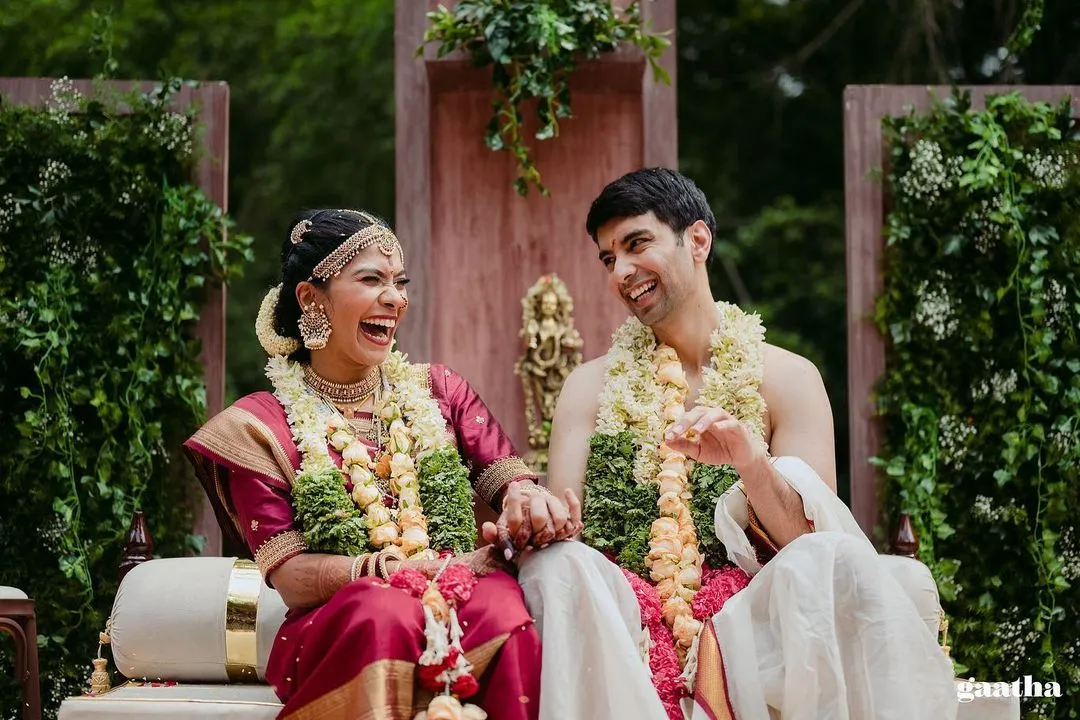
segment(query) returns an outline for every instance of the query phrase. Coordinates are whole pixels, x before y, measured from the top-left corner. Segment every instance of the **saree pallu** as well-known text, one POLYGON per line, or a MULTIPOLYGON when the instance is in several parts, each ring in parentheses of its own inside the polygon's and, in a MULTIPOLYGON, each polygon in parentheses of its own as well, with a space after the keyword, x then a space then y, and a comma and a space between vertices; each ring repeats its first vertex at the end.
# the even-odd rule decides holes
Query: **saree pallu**
MULTIPOLYGON (((424 649, 424 618, 419 599, 378 579, 362 578, 340 589, 328 603, 312 610, 290 611, 277 637, 267 668, 267 678, 285 705, 280 717, 284 720, 409 720, 427 705, 432 693, 422 690, 417 681, 417 660, 424 649)), ((525 607, 520 587, 511 575, 500 572, 481 578, 459 614, 464 631, 462 646, 480 684, 479 694, 465 700, 483 707, 491 720, 536 720, 539 711, 541 648, 538 634, 525 607)))

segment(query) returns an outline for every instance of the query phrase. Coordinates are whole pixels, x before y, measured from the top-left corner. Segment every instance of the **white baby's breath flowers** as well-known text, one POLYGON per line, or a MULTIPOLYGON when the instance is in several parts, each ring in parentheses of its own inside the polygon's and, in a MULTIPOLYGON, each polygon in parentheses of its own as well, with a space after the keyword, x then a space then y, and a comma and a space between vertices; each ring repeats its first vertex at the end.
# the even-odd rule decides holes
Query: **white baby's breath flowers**
POLYGON ((1049 325, 1053 328, 1061 326, 1066 326, 1069 321, 1068 314, 1068 291, 1065 285, 1055 279, 1051 279, 1048 284, 1043 297, 1047 308, 1049 325))
POLYGON ((1075 163, 1075 158, 1069 158, 1059 153, 1045 153, 1040 150, 1036 149, 1025 154, 1023 160, 1038 185, 1051 189, 1061 189, 1065 185, 1068 175, 1068 166, 1075 163))
POLYGON ((932 284, 928 281, 922 281, 916 289, 917 302, 914 315, 917 322, 929 329, 937 340, 942 340, 954 334, 959 326, 959 322, 954 313, 952 300, 947 289, 947 284, 942 276, 942 281, 932 284))
POLYGON ((943 193, 953 187, 961 175, 963 160, 959 157, 945 158, 941 147, 938 143, 924 138, 918 141, 911 151, 911 166, 899 179, 898 183, 901 193, 917 201, 932 205, 938 201, 943 193))
POLYGON ((959 470, 963 469, 968 443, 977 433, 976 428, 970 419, 965 419, 952 415, 943 415, 939 420, 939 444, 943 462, 954 469, 959 470))
POLYGON ((976 248, 981 254, 986 254, 1004 237, 1005 226, 992 217, 992 213, 1000 212, 1004 205, 1003 197, 998 195, 989 200, 985 199, 980 200, 978 206, 969 211, 959 222, 958 228, 964 235, 972 238, 976 248))
POLYGON ((21 204, 17 202, 14 196, 10 194, 7 194, 0 199, 0 233, 5 232, 11 228, 22 211, 21 204))
POLYGON ((71 170, 65 163, 51 159, 49 159, 39 173, 38 186, 42 194, 48 196, 64 182, 71 177, 71 170))
POLYGON ((66 76, 52 82, 50 86, 50 95, 46 102, 50 118, 59 123, 66 123, 70 118, 70 114, 78 109, 81 97, 71 80, 66 76))
POLYGON ((182 155, 190 155, 192 151, 192 128, 188 116, 171 112, 165 114, 152 124, 143 128, 144 135, 154 139, 169 151, 179 150, 182 155))
POLYGON ((1005 619, 998 623, 997 643, 1005 663, 1003 676, 1010 677, 1015 676, 1021 668, 1024 659, 1028 652, 1039 640, 1039 635, 1034 629, 1031 617, 1022 617, 1018 606, 1013 606, 1004 612, 1005 619))
POLYGON ((973 387, 973 397, 980 400, 989 397, 995 402, 1001 404, 1005 403, 1009 395, 1017 389, 1018 376, 1016 370, 1011 368, 1006 371, 995 371, 987 378, 980 380, 978 384, 973 387))

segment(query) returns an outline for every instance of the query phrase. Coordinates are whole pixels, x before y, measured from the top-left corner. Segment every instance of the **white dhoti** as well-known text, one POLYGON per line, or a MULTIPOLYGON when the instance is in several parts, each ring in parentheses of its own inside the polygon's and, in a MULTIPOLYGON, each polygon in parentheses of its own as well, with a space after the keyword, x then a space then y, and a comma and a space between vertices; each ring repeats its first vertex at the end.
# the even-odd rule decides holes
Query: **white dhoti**
POLYGON ((667 716, 653 686, 642 648, 645 637, 636 596, 621 570, 600 553, 580 542, 561 542, 525 556, 520 565, 519 581, 541 637, 543 651, 539 719, 544 720, 666 720, 667 716))
MULTIPOLYGON (((815 531, 791 542, 762 568, 744 532, 745 498, 737 488, 718 503, 715 531, 728 549, 729 558, 753 576, 749 586, 730 599, 711 622, 722 659, 726 698, 697 697, 692 720, 723 719, 730 708, 736 720, 955 720, 958 705, 951 665, 909 596, 865 536, 846 507, 806 463, 797 458, 782 457, 774 465, 802 498, 807 518, 814 523, 815 531)), ((716 678, 699 678, 699 691, 705 681, 717 690, 716 678)))
MULTIPOLYGON (((807 518, 815 523, 815 532, 795 539, 762 568, 746 535, 746 503, 740 487, 725 495, 716 509, 716 532, 728 549, 729 558, 753 576, 749 586, 727 601, 703 634, 698 657, 697 702, 685 702, 688 716, 701 720, 955 720, 958 706, 951 665, 905 590, 884 562, 892 558, 879 557, 847 508, 801 459, 780 457, 774 466, 802 497, 807 518)), ((557 543, 522 560, 519 579, 543 643, 540 720, 667 720, 642 653, 645 637, 635 594, 620 570, 598 552, 578 542, 557 543)))

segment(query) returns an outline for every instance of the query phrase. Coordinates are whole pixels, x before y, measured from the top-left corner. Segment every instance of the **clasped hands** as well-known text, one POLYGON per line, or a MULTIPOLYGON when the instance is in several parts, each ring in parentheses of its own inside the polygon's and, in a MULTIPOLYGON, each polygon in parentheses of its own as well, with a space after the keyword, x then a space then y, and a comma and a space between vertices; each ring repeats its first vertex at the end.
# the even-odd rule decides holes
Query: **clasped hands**
POLYGON ((486 522, 481 529, 484 540, 500 549, 506 561, 510 561, 518 553, 528 548, 539 549, 573 537, 582 530, 581 504, 573 490, 567 489, 561 498, 546 492, 523 492, 522 488, 530 484, 526 482, 512 482, 504 495, 501 515, 496 523, 486 522))
MULTIPOLYGON (((467 565, 477 576, 482 577, 496 571, 515 571, 513 560, 519 553, 528 549, 540 549, 550 544, 571 538, 582 530, 581 505, 575 493, 568 488, 561 499, 547 492, 523 492, 521 486, 526 483, 511 483, 504 497, 502 513, 496 523, 486 522, 481 529, 483 537, 490 545, 452 558, 451 563, 467 565)), ((441 560, 406 560, 408 566, 420 571, 429 578, 434 577, 445 562, 441 560)))

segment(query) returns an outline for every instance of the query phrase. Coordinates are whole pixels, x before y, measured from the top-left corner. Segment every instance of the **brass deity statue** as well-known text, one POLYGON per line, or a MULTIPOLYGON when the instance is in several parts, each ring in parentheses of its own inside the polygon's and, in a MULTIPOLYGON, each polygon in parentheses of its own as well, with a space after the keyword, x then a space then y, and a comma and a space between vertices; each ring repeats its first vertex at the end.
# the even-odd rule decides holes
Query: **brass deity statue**
POLYGON ((565 284, 556 275, 544 275, 531 287, 522 301, 523 319, 520 334, 525 346, 523 354, 515 365, 515 372, 522 380, 530 449, 526 462, 537 472, 546 473, 551 422, 558 396, 567 377, 582 361, 582 339, 574 326, 572 316, 573 302, 565 284))

